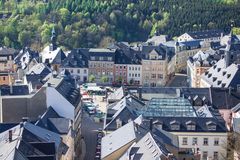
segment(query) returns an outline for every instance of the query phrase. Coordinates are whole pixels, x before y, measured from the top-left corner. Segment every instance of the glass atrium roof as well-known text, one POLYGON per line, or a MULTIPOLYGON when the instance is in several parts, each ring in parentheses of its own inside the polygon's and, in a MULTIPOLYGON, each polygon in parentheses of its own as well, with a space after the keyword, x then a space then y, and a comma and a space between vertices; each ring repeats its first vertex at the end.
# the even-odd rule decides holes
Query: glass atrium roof
POLYGON ((147 108, 144 110, 139 111, 139 114, 141 114, 147 117, 149 116, 150 117, 197 117, 196 114, 195 110, 189 101, 189 100, 180 97, 178 98, 154 98, 149 101, 147 105, 147 108))

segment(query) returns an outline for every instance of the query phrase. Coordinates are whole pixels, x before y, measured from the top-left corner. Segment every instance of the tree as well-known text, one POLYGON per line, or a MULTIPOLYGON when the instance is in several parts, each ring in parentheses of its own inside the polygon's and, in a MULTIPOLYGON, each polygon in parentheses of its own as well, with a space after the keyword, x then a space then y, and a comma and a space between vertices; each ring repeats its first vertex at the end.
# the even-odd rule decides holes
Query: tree
POLYGON ((9 38, 8 37, 4 37, 4 41, 3 39, 4 43, 4 45, 8 47, 11 47, 11 42, 9 38))
POLYGON ((238 27, 233 27, 232 32, 233 30, 233 34, 240 35, 240 28, 238 27))
POLYGON ((28 46, 30 44, 31 38, 31 33, 27 31, 22 31, 24 32, 20 32, 18 36, 18 40, 21 45, 24 46, 28 46))
POLYGON ((95 76, 94 75, 90 75, 89 78, 89 82, 91 82, 91 83, 95 81, 95 76))
POLYGON ((118 83, 122 84, 122 81, 123 79, 120 75, 117 80, 118 82, 118 83))
POLYGON ((101 82, 104 83, 108 82, 108 77, 106 76, 102 76, 101 78, 101 82))

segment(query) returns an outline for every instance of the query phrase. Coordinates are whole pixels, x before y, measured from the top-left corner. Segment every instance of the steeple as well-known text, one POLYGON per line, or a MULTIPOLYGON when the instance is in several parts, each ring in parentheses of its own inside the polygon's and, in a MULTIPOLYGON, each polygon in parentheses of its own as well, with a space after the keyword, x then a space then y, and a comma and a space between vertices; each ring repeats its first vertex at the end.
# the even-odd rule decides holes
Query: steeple
POLYGON ((57 47, 56 42, 57 37, 56 36, 55 28, 53 26, 52 30, 51 35, 52 33, 51 38, 51 43, 49 47, 50 49, 50 51, 54 51, 57 47))

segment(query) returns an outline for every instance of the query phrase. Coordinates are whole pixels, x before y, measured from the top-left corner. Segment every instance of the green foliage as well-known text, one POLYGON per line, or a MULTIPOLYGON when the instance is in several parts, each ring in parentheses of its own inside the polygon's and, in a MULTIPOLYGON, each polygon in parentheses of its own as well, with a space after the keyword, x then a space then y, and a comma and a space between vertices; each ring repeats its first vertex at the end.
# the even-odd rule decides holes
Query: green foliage
POLYGON ((233 27, 232 32, 233 30, 233 34, 240 35, 240 27, 233 27))
POLYGON ((95 76, 94 75, 90 75, 89 78, 89 82, 91 82, 91 83, 95 81, 95 76))
POLYGON ((101 78, 101 82, 104 83, 108 82, 108 77, 106 76, 102 76, 101 78))
POLYGON ((48 3, 44 3, 43 0, 0 0, 0 17, 5 17, 0 20, 0 45, 9 45, 13 47, 20 48, 26 45, 40 49, 48 43, 50 39, 52 26, 54 25, 58 35, 58 44, 64 46, 68 49, 79 47, 93 47, 104 46, 107 41, 128 41, 130 42, 146 40, 148 36, 156 33, 163 34, 167 34, 171 37, 177 36, 187 31, 211 29, 229 29, 232 22, 234 22, 234 26, 240 27, 240 2, 237 0, 203 0, 199 1, 177 0, 170 0, 166 1, 160 0, 137 0, 139 1, 128 0, 48 0, 48 3))

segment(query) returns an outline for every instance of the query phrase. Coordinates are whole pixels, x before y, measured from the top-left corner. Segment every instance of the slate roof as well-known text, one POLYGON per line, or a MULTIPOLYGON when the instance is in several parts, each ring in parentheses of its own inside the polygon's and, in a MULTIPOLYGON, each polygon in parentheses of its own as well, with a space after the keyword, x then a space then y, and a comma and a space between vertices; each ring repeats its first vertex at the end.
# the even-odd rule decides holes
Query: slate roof
POLYGON ((115 57, 115 64, 131 64, 131 60, 130 57, 127 56, 122 50, 118 50, 118 52, 116 52, 115 57))
POLYGON ((221 59, 213 66, 201 76, 203 80, 204 80, 213 87, 220 87, 227 88, 231 86, 232 87, 237 87, 237 84, 240 84, 240 66, 236 64, 232 64, 226 67, 226 64, 225 59, 221 59))
POLYGON ((49 84, 52 88, 53 87, 65 98, 73 105, 75 106, 78 105, 78 104, 80 100, 80 90, 75 88, 75 86, 72 81, 65 78, 55 77, 57 78, 51 77, 44 85, 46 88, 49 84))
POLYGON ((134 142, 136 139, 137 138, 135 133, 134 122, 130 122, 128 123, 122 127, 121 127, 113 132, 103 137, 101 143, 101 159, 102 159, 108 156, 112 153, 120 149, 126 145, 134 142), (120 137, 122 138, 119 138, 120 137))
POLYGON ((0 123, 0 133, 1 133, 5 131, 18 125, 18 123, 0 123))
POLYGON ((61 135, 63 134, 67 134, 69 131, 71 124, 70 125, 70 120, 62 117, 58 115, 56 111, 51 107, 51 106, 47 108, 47 110, 42 116, 35 124, 36 125, 43 128, 47 129, 53 132, 57 133, 61 135))
POLYGON ((175 43, 178 44, 180 46, 185 46, 183 47, 187 50, 191 50, 193 48, 201 48, 201 45, 202 41, 200 40, 189 40, 191 41, 177 42, 175 43))
POLYGON ((159 141, 155 138, 156 136, 149 132, 146 135, 140 139, 130 150, 129 157, 130 157, 134 160, 144 160, 157 159, 166 158, 170 152, 167 150, 165 148, 159 141))
POLYGON ((58 48, 52 51, 50 50, 50 46, 46 46, 48 47, 45 47, 43 51, 39 54, 41 54, 43 63, 47 63, 46 60, 48 59, 49 61, 48 63, 53 64, 61 64, 62 62, 66 57, 66 56, 62 50, 62 49, 58 47, 58 48))
POLYGON ((15 49, 11 48, 4 47, 0 47, 0 56, 6 56, 10 55, 14 56, 17 52, 15 49))
POLYGON ((124 92, 122 87, 119 88, 109 95, 107 99, 110 100, 121 100, 124 96, 124 92))
POLYGON ((71 51, 68 55, 67 57, 63 62, 61 66, 63 67, 78 68, 88 68, 88 66, 89 54, 88 49, 84 49, 84 48, 82 49, 75 49, 71 50, 71 51))
POLYGON ((103 57, 103 60, 100 60, 103 61, 108 61, 107 57, 111 57, 113 62, 114 60, 116 51, 117 51, 116 49, 112 49, 96 48, 90 48, 89 51, 90 61, 91 59, 91 58, 93 55, 96 59, 94 61, 101 61, 99 60, 99 57, 103 57))
POLYGON ((153 121, 157 120, 161 122, 162 124, 162 129, 169 132, 193 132, 192 130, 187 130, 187 122, 190 121, 194 122, 196 125, 196 129, 193 131, 196 132, 227 132, 227 129, 225 125, 225 122, 221 116, 220 114, 219 116, 213 117, 207 117, 203 118, 199 117, 159 117, 153 118, 153 121), (171 124, 174 120, 180 124, 180 129, 178 130, 172 130, 171 128, 171 124), (209 130, 207 126, 208 122, 212 122, 216 124, 216 130, 209 130))
POLYGON ((37 59, 35 60, 39 61, 39 53, 30 49, 31 48, 26 47, 22 49, 17 55, 14 59, 15 64, 19 65, 17 66, 23 69, 25 69, 27 66, 29 62, 31 62, 32 59, 37 59), (28 62, 24 61, 21 61, 21 60, 25 55, 28 56, 29 56, 29 60, 28 62))
POLYGON ((104 129, 107 130, 115 130, 116 128, 116 120, 119 119, 121 120, 123 124, 129 123, 128 122, 130 118, 132 120, 137 118, 138 116, 136 111, 140 109, 145 107, 145 104, 135 98, 131 96, 129 97, 125 97, 118 102, 111 104, 111 107, 108 106, 108 108, 104 124, 104 129))
POLYGON ((210 89, 211 93, 211 96, 212 106, 218 109, 231 109, 236 106, 236 105, 240 103, 240 92, 239 92, 235 90, 231 89, 231 92, 229 89, 225 88, 212 88, 210 89))
POLYGON ((24 124, 20 124, 10 129, 11 131, 12 129, 12 141, 8 141, 8 136, 9 132, 8 130, 0 134, 0 151, 1 159, 13 159, 15 158, 21 160, 25 160, 29 159, 29 160, 33 157, 36 159, 42 159, 42 157, 48 157, 48 160, 55 159, 56 152, 60 146, 61 142, 61 139, 59 135, 50 131, 47 130, 39 127, 27 122, 22 123, 24 124))
POLYGON ((206 30, 204 31, 199 31, 187 32, 187 34, 189 34, 192 38, 197 39, 206 39, 214 37, 221 37, 221 34, 224 33, 222 30, 206 30))
POLYGON ((141 55, 142 59, 149 59, 149 54, 152 52, 154 52, 158 54, 159 56, 158 60, 159 58, 159 60, 163 60, 167 57, 167 53, 165 49, 161 46, 143 46, 143 50, 142 48, 141 55))
POLYGON ((203 67, 210 67, 216 63, 217 63, 218 60, 220 60, 220 56, 214 55, 216 54, 214 50, 210 50, 204 51, 201 50, 197 52, 193 57, 189 57, 189 61, 194 65, 203 67))
POLYGON ((13 85, 12 88, 12 94, 11 91, 10 86, 6 85, 1 85, 0 88, 0 95, 4 96, 7 95, 28 95, 29 93, 29 89, 28 85, 13 85))
POLYGON ((46 65, 43 63, 39 63, 30 68, 30 70, 25 74, 28 75, 34 74, 37 75, 41 75, 39 74, 45 75, 49 75, 47 74, 51 73, 51 69, 46 65))
POLYGON ((167 35, 162 35, 156 36, 156 35, 150 38, 145 42, 149 43, 153 43, 155 45, 160 45, 162 43, 166 42, 168 40, 167 35))

